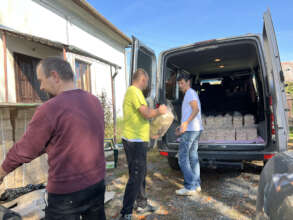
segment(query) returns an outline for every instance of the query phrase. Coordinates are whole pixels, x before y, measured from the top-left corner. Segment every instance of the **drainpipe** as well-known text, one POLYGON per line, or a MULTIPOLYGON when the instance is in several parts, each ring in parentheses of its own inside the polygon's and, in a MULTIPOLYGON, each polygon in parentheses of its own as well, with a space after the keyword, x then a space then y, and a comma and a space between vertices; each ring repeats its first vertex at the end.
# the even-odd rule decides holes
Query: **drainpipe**
POLYGON ((5 88, 5 101, 8 102, 8 85, 7 70, 7 55, 6 40, 6 32, 4 31, 2 31, 2 35, 3 49, 4 65, 4 72, 5 88))
POLYGON ((113 126, 114 138, 114 142, 116 146, 117 137, 116 128, 116 108, 115 91, 115 77, 117 76, 118 72, 116 67, 113 68, 115 68, 115 72, 113 74, 112 67, 114 66, 110 66, 111 76, 111 80, 112 96, 112 101, 113 117, 113 126))

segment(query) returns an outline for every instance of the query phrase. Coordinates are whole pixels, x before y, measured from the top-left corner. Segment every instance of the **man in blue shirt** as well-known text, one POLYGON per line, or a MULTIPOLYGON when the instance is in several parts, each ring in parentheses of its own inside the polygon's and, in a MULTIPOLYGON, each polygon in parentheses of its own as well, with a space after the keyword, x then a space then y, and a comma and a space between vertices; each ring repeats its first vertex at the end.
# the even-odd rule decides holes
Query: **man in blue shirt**
POLYGON ((185 74, 181 74, 177 79, 179 86, 180 90, 185 94, 182 105, 181 120, 181 125, 177 128, 176 133, 177 135, 181 135, 180 139, 179 152, 179 165, 183 174, 184 178, 184 188, 175 191, 177 195, 192 195, 197 193, 201 191, 200 182, 200 167, 199 163, 197 149, 198 151, 198 141, 201 133, 203 129, 201 117, 201 106, 199 98, 195 90, 192 89, 190 85, 190 75, 185 74))

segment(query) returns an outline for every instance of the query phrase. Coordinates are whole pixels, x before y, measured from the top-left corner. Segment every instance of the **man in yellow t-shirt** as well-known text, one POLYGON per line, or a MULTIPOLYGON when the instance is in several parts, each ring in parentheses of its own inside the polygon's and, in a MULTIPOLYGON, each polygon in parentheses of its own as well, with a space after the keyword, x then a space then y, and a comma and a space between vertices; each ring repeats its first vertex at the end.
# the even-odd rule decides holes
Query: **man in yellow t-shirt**
POLYGON ((143 69, 138 69, 134 74, 132 79, 133 81, 131 86, 127 90, 124 98, 123 109, 123 127, 122 140, 128 164, 129 176, 124 195, 123 204, 120 220, 131 220, 132 212, 135 201, 136 203, 136 209, 137 213, 142 214, 148 212, 154 212, 155 208, 148 204, 145 192, 145 181, 147 166, 146 157, 148 144, 150 137, 150 130, 149 119, 150 119, 167 112, 167 109, 165 105, 161 105, 156 109, 149 108, 142 92, 144 90, 148 87, 149 76, 143 69))

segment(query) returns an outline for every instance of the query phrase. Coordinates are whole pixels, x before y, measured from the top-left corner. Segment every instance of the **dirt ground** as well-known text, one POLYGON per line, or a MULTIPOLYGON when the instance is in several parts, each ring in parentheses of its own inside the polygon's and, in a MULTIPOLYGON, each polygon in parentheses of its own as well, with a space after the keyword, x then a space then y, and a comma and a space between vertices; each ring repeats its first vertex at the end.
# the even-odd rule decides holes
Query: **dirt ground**
MULTIPOLYGON (((241 172, 237 170, 225 170, 201 169, 201 182, 202 192, 198 195, 185 197, 175 196, 175 191, 183 186, 183 179, 181 172, 172 170, 168 165, 166 157, 159 155, 158 151, 155 149, 148 152, 148 165, 147 188, 147 192, 150 203, 159 207, 155 213, 144 216, 139 216, 134 213, 134 220, 140 219, 153 220, 219 220, 226 220, 235 219, 240 220, 253 219, 255 215, 255 211, 257 191, 259 176, 262 167, 262 163, 249 163, 245 165, 245 169, 241 172)), ((118 168, 107 171, 107 190, 116 192, 115 198, 106 205, 106 211, 107 219, 118 219, 122 205, 123 195, 128 175, 127 166, 124 151, 119 151, 119 159, 118 168)))

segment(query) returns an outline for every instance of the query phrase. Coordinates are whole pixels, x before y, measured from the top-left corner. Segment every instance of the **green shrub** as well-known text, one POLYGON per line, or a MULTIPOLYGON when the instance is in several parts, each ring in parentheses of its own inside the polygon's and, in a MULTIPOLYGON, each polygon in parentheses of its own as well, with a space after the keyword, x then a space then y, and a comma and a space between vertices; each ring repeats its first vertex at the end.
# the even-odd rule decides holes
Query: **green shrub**
MULTIPOLYGON (((105 130, 105 138, 114 138, 114 130, 113 117, 112 104, 111 99, 108 98, 106 93, 107 92, 103 91, 101 93, 97 95, 100 101, 104 111, 105 130)), ((116 139, 117 143, 121 143, 122 125, 122 118, 117 118, 116 121, 116 139)))
POLYGON ((288 86, 286 88, 286 92, 292 95, 293 95, 293 82, 287 82, 288 86))

